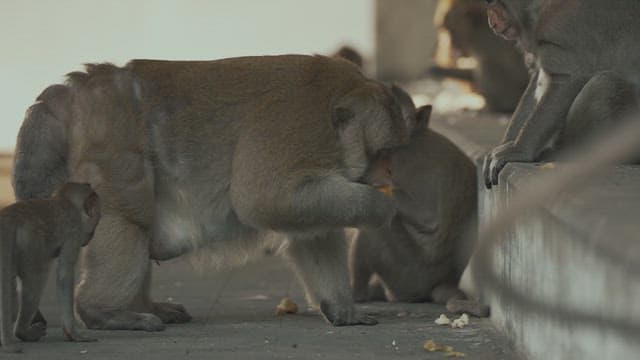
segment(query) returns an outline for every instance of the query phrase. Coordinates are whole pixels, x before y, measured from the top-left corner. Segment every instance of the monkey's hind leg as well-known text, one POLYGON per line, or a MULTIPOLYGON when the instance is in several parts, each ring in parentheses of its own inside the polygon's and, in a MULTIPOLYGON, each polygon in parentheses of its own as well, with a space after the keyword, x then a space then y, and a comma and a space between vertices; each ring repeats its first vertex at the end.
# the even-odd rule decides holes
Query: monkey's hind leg
POLYGON ((17 294, 16 284, 15 259, 13 255, 13 244, 12 239, 0 239, 0 245, 2 246, 0 254, 0 339, 3 351, 9 353, 15 353, 22 352, 22 348, 17 344, 17 340, 14 336, 14 316, 17 294))
POLYGON ((351 275, 351 279, 353 291, 353 297, 355 302, 364 302, 369 301, 369 283, 374 273, 368 263, 368 258, 366 254, 365 255, 366 249, 362 244, 361 238, 362 234, 359 234, 359 237, 354 239, 351 246, 351 250, 349 254, 349 268, 351 275))
POLYGON ((349 266, 353 291, 353 297, 355 302, 385 301, 386 299, 385 290, 380 278, 374 272, 374 265, 377 260, 379 254, 377 252, 378 248, 374 247, 370 242, 376 240, 370 238, 369 234, 362 228, 357 237, 353 239, 349 255, 349 266))
MULTIPOLYGON (((626 79, 621 75, 611 71, 603 71, 593 76, 583 88, 573 102, 567 117, 567 123, 560 140, 560 146, 565 147, 572 147, 595 136, 605 134, 621 122, 627 116, 637 113, 640 109, 640 87, 626 79)), ((640 154, 639 154, 635 161, 640 161, 640 154)))
POLYGON ((46 336, 46 326, 38 322, 34 323, 33 321, 38 311, 39 303, 47 280, 48 270, 48 264, 38 264, 38 267, 32 266, 21 272, 21 297, 20 306, 17 319, 15 331, 17 337, 22 341, 31 342, 39 341, 41 337, 46 336))
POLYGON ((95 231, 94 237, 83 253, 82 258, 80 282, 76 290, 76 304, 77 312, 87 327, 91 329, 114 330, 134 330, 157 331, 164 330, 165 326, 159 317, 150 313, 132 311, 137 296, 144 287, 145 278, 149 267, 148 236, 144 230, 137 226, 118 216, 110 214, 104 214, 101 219, 95 231))
POLYGON ((355 309, 348 274, 346 241, 343 229, 339 229, 324 233, 317 233, 306 235, 297 234, 290 236, 290 241, 287 251, 287 255, 292 262, 297 273, 305 288, 309 302, 313 305, 319 305, 320 309, 326 320, 335 326, 360 325, 375 325, 378 321, 363 314, 358 314, 355 309))
POLYGON ((185 323, 191 321, 192 318, 183 305, 175 303, 170 303, 152 302, 150 295, 150 289, 152 274, 151 264, 149 265, 145 277, 144 283, 138 294, 133 306, 129 309, 133 310, 152 313, 161 319, 163 323, 167 324, 176 323, 185 323))

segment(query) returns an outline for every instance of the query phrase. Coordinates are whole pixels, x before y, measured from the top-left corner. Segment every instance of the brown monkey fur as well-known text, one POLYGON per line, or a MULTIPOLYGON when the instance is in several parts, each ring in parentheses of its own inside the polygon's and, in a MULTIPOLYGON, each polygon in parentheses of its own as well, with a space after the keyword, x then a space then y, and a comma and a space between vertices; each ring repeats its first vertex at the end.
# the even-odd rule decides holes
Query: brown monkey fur
POLYGON ((373 183, 392 184, 397 211, 390 224, 377 228, 360 229, 353 240, 350 255, 350 266, 355 301, 382 301, 419 302, 430 301, 447 305, 448 310, 454 312, 466 312, 478 316, 488 316, 488 308, 466 298, 457 285, 468 260, 477 235, 477 187, 475 166, 467 156, 446 138, 427 127, 432 107, 424 106, 417 110, 417 127, 408 146, 391 151, 390 162, 375 163, 382 168, 391 166, 386 172, 371 166, 371 171, 375 171, 373 183), (388 182, 384 180, 385 175, 390 178, 388 182))
POLYGON ((180 305, 155 303, 149 298, 150 259, 165 260, 202 248, 230 255, 233 259, 243 259, 273 234, 287 238, 286 254, 304 284, 309 300, 318 305, 325 318, 334 325, 372 324, 376 321, 355 312, 348 278, 347 257, 343 228, 388 222, 394 211, 391 200, 360 180, 368 166, 380 151, 407 143, 414 117, 404 117, 396 90, 364 77, 356 66, 344 60, 318 56, 287 55, 200 61, 134 60, 122 68, 107 64, 88 65, 86 72, 70 73, 68 83, 46 89, 29 111, 19 134, 13 184, 19 200, 48 194, 50 184, 39 176, 52 173, 57 178, 88 182, 95 187, 103 202, 103 214, 93 241, 82 256, 81 279, 77 289, 77 311, 88 328, 99 329, 163 330, 163 323, 190 321, 190 317, 180 305))

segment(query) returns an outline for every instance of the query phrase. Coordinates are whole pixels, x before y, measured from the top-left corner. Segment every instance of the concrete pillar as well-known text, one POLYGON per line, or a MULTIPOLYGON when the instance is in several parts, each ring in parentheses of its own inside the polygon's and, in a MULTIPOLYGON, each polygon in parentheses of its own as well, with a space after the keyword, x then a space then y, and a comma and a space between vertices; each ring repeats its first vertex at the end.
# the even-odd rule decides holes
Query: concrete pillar
POLYGON ((379 79, 386 80, 410 80, 422 76, 428 67, 433 65, 433 58, 436 46, 437 32, 433 24, 434 16, 438 0, 376 0, 376 72, 379 79))

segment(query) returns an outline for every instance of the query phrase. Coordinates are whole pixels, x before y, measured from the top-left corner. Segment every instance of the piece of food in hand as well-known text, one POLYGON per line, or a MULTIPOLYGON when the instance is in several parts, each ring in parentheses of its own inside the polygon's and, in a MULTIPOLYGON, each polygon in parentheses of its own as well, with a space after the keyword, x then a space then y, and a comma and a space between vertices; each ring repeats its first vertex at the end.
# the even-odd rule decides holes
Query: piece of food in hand
POLYGON ((283 298, 276 308, 276 315, 292 314, 296 314, 298 312, 298 308, 297 304, 290 299, 288 298, 283 298))
POLYGON ((383 193, 388 196, 392 197, 393 195, 393 187, 390 185, 387 185, 383 186, 377 187, 377 190, 383 193))

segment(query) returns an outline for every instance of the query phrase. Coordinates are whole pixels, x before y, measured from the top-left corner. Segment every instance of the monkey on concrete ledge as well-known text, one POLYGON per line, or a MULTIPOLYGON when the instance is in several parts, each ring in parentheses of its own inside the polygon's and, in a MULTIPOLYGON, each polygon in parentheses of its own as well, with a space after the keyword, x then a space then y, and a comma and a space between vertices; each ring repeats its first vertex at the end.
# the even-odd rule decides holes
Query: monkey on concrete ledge
POLYGON ((490 25, 495 33, 509 40, 515 40, 524 53, 532 73, 527 89, 523 95, 500 145, 487 154, 483 168, 485 185, 489 188, 498 184, 499 173, 508 162, 532 162, 541 160, 550 150, 560 150, 574 147, 588 138, 602 134, 616 126, 629 114, 640 110, 640 46, 637 41, 640 33, 640 0, 488 0, 487 13, 490 25))

